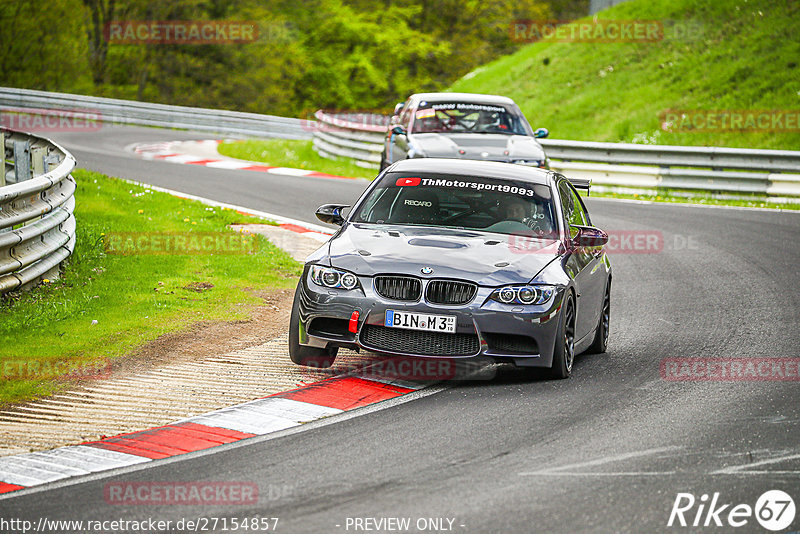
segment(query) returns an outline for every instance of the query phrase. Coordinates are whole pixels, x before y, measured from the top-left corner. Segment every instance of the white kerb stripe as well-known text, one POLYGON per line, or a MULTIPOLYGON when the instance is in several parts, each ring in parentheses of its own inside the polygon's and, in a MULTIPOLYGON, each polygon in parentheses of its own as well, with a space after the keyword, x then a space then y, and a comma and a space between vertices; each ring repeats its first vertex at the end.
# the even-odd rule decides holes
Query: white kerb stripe
POLYGON ((197 161, 202 161, 206 159, 195 155, 178 155, 174 156, 170 156, 162 159, 164 161, 175 163, 189 163, 197 161))
POLYGON ((53 481, 68 477, 69 475, 63 473, 59 473, 43 469, 20 457, 14 458, 4 458, 0 463, 0 481, 25 486, 35 485, 53 481))
MULTIPOLYGON (((0 467, 0 482, 4 482, 8 484, 12 484, 26 487, 39 485, 49 481, 36 476, 32 473, 29 473, 27 470, 16 467, 4 467, 0 467)), ((56 477, 51 480, 57 480, 64 477, 56 477)))
POLYGON ((276 167, 269 170, 268 172, 273 173, 289 175, 300 176, 305 176, 312 173, 317 171, 306 170, 304 169, 289 168, 281 167, 276 167))
POLYGON ((31 486, 53 481, 68 477, 151 461, 150 459, 138 456, 86 446, 70 446, 48 451, 31 453, 12 457, 0 458, 0 481, 23 486, 31 486))
POLYGON ((65 447, 49 452, 63 451, 58 454, 65 454, 75 458, 84 458, 100 467, 93 471, 98 471, 113 467, 118 467, 153 461, 149 458, 96 447, 81 445, 76 446, 65 447))
POLYGON ((67 465, 90 472, 95 472, 150 461, 150 458, 88 446, 70 446, 42 452, 31 453, 31 456, 67 465))
POLYGON ((269 417, 259 414, 236 411, 230 411, 223 413, 211 414, 207 416, 200 416, 189 420, 189 422, 208 426, 225 428, 251 434, 261 435, 297 426, 300 424, 283 418, 275 417, 269 417))
POLYGON ((32 453, 9 458, 9 463, 17 465, 21 467, 30 467, 44 471, 63 475, 64 477, 88 474, 88 471, 70 466, 63 463, 57 463, 38 457, 32 453))
POLYGON ((299 423, 307 422, 343 412, 343 410, 285 398, 277 397, 269 397, 252 401, 239 405, 240 407, 257 408, 260 412, 289 419, 299 423))
POLYGON ((257 400, 187 419, 184 421, 216 427, 220 427, 259 435, 288 428, 324 417, 341 413, 341 410, 283 398, 271 397, 257 400))
POLYGON ((206 166, 209 167, 227 169, 240 169, 246 167, 252 166, 254 163, 244 162, 230 161, 220 160, 206 163, 206 166))

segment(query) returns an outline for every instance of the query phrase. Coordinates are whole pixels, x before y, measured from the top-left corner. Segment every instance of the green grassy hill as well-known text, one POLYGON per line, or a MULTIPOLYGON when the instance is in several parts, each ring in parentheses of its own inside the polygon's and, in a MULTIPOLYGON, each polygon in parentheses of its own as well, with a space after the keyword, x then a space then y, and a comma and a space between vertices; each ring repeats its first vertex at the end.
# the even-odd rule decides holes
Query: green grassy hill
POLYGON ((632 0, 597 14, 599 19, 656 20, 664 24, 664 38, 654 42, 614 43, 560 42, 536 42, 472 72, 454 84, 449 90, 480 93, 503 94, 515 99, 534 127, 548 127, 553 138, 564 139, 686 145, 707 145, 800 150, 800 125, 796 122, 800 111, 800 2, 788 0, 632 0), (668 132, 662 129, 662 112, 669 110, 774 110, 794 111, 794 131, 746 131, 729 129, 715 132, 679 131, 668 132), (686 28, 694 30, 689 38, 679 35, 686 28))

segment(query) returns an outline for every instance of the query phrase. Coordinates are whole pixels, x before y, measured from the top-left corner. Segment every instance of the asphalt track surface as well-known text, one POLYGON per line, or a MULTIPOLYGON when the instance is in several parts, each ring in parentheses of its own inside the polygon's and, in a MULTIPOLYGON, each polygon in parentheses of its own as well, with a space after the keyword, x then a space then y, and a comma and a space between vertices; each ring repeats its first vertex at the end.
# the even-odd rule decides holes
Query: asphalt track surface
MULTIPOLYGON (((800 505, 800 381, 667 381, 660 376, 660 361, 677 357, 799 357, 800 340, 800 252, 800 214, 587 200, 596 225, 609 230, 662 232, 664 247, 659 253, 611 255, 614 273, 610 346, 607 354, 577 357, 573 377, 562 381, 531 380, 511 368, 498 368, 494 379, 453 384, 433 394, 414 396, 380 410, 381 406, 267 439, 256 439, 135 469, 31 491, 0 501, 0 516, 38 521, 40 517, 77 520, 279 517, 277 532, 355 532, 351 518, 410 517, 413 533, 419 518, 451 518, 453 532, 767 532, 751 516, 743 527, 680 528, 666 526, 678 492, 719 495, 719 502, 754 506, 763 491, 781 488, 800 505), (261 496, 254 506, 112 506, 103 501, 106 482, 117 481, 245 481, 258 483, 261 496)), ((314 207, 327 202, 353 201, 365 182, 289 177, 141 160, 122 149, 129 144, 205 137, 175 131, 117 127, 94 133, 52 135, 74 153, 81 167, 312 222, 314 207)), ((800 517, 796 519, 785 531, 800 530, 800 517)), ((698 509, 696 504, 685 516, 690 523, 698 509)), ((725 523, 730 506, 719 518, 725 523)))

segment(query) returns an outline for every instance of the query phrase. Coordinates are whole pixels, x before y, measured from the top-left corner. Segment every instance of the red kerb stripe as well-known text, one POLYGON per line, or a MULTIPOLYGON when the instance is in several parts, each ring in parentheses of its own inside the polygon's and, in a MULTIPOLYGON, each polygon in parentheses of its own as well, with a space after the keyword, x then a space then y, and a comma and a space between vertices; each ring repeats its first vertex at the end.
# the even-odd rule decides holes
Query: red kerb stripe
POLYGON ((204 449, 254 436, 251 434, 191 423, 181 423, 117 436, 100 441, 84 444, 86 445, 155 459, 167 457, 204 449))
POLYGON ((1 482, 0 483, 0 494, 14 491, 22 489, 24 489, 24 486, 20 486, 18 485, 1 482))
POLYGON ((351 377, 343 377, 326 380, 309 385, 302 388, 286 392, 279 393, 271 396, 290 399, 344 410, 348 410, 407 394, 415 390, 393 385, 351 377))
POLYGON ((278 226, 284 229, 299 233, 305 233, 312 231, 301 226, 289 223, 283 223, 278 226))
POLYGON ((333 175, 329 174, 315 171, 313 171, 305 176, 322 178, 337 179, 352 180, 355 178, 351 177, 333 175))
POLYGON ((255 165, 251 165, 253 166, 242 167, 239 169, 243 170, 258 171, 265 172, 270 170, 271 169, 276 168, 271 166, 255 165))

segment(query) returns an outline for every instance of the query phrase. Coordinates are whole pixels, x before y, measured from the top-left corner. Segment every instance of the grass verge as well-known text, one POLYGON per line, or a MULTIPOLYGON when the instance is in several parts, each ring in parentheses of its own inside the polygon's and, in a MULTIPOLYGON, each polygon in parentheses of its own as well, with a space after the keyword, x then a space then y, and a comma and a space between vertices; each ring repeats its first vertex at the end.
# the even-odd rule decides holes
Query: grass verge
POLYGON ((657 21, 664 26, 663 38, 650 42, 536 42, 473 71, 452 85, 450 90, 504 95, 514 99, 534 127, 548 127, 553 138, 562 139, 671 145, 689 145, 798 150, 800 140, 796 119, 800 102, 800 41, 797 37, 797 21, 800 16, 800 3, 768 0, 671 0, 667 1, 631 0, 602 11, 595 16, 600 20, 657 21), (794 118, 791 125, 787 121, 737 128, 704 128, 704 122, 693 122, 669 131, 662 128, 666 110, 697 111, 772 110, 794 118))
POLYGON ((76 195, 77 242, 75 251, 61 278, 36 289, 0 301, 0 404, 22 401, 54 393, 87 374, 102 374, 109 364, 163 334, 181 330, 198 321, 248 319, 249 309, 262 302, 256 293, 269 288, 293 288, 301 267, 290 256, 259 236, 255 236, 255 248, 247 253, 217 254, 109 254, 106 245, 116 233, 182 233, 188 239, 210 235, 223 239, 239 236, 226 226, 250 218, 230 210, 208 207, 198 202, 184 200, 85 170, 73 172, 78 184, 76 195))
POLYGON ((249 140, 229 140, 220 144, 218 148, 219 152, 226 156, 251 161, 262 162, 270 165, 311 170, 338 176, 365 178, 371 180, 377 176, 378 171, 357 166, 349 160, 344 158, 330 159, 319 156, 314 150, 311 141, 275 139, 261 140, 253 139, 249 140))

